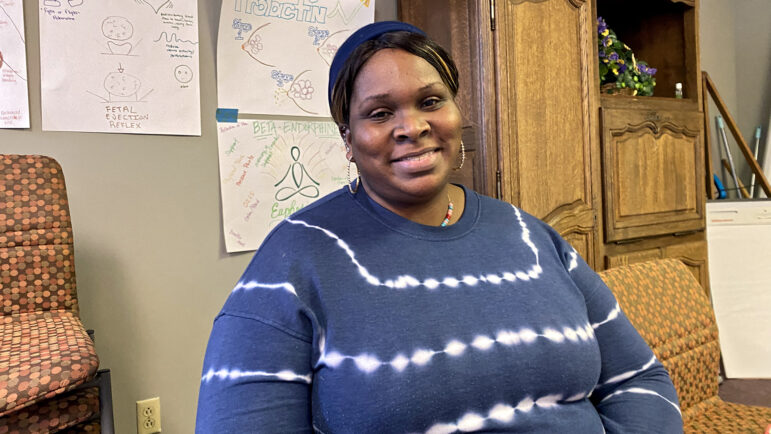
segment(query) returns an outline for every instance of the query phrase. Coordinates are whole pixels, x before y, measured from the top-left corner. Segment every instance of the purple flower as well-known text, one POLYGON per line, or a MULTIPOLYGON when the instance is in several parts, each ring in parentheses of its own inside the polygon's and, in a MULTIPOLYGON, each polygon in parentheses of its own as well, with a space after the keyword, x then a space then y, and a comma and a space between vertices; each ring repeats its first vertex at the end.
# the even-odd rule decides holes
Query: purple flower
POLYGON ((607 28, 607 24, 606 23, 602 17, 598 17, 597 19, 598 27, 598 31, 599 33, 603 33, 607 28))
POLYGON ((624 73, 627 69, 627 65, 625 64, 621 64, 619 67, 619 73, 624 73))
POLYGON ((605 58, 606 56, 606 55, 603 51, 599 51, 599 57, 601 58, 605 58))
POLYGON ((613 61, 617 61, 619 59, 619 55, 615 52, 612 52, 609 56, 609 60, 613 61))

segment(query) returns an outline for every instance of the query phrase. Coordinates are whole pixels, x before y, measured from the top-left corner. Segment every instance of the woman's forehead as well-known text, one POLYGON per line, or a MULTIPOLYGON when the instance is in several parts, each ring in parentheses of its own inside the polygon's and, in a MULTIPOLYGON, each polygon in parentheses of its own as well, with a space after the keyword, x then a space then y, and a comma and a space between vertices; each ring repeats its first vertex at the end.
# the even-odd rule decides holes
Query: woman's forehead
POLYGON ((374 54, 363 66, 357 75, 354 84, 354 98, 357 93, 362 94, 378 93, 384 89, 405 87, 413 87, 422 88, 437 84, 443 85, 440 74, 432 65, 422 58, 403 50, 395 49, 383 49, 374 54))

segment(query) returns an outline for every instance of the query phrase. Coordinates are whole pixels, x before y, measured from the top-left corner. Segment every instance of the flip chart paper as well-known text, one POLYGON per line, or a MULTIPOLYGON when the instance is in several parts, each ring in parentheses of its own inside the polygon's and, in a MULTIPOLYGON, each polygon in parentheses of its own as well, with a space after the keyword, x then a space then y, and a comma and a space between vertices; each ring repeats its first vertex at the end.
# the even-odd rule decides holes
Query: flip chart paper
POLYGON ((235 107, 242 113, 296 116, 312 116, 329 117, 327 90, 329 66, 339 46, 354 30, 374 21, 374 0, 306 0, 284 1, 254 0, 223 0, 220 19, 217 56, 218 94, 219 107, 235 107))
POLYGON ((218 123, 220 176, 225 242, 228 253, 257 249, 271 229, 283 219, 319 198, 347 184, 347 162, 343 143, 336 125, 329 121, 285 120, 240 120, 235 123, 218 123))
POLYGON ((0 128, 30 128, 29 112, 25 37, 22 0, 0 0, 0 128))
POLYGON ((41 55, 41 89, 43 130, 155 134, 201 135, 197 0, 39 0, 41 55))

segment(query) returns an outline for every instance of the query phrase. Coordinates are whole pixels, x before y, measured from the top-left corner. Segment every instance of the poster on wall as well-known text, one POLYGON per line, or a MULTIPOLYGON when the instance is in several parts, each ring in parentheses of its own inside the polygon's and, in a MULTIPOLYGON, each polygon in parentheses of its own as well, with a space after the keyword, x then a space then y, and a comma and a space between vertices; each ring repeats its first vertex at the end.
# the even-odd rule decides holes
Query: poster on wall
POLYGON ((26 50, 22 0, 0 0, 0 128, 30 128, 27 74, 26 50))
POLYGON ((292 2, 241 0, 223 0, 220 19, 217 56, 218 95, 219 107, 239 109, 241 113, 313 117, 329 117, 327 94, 329 66, 339 46, 352 32, 374 20, 375 0, 297 0, 292 2))
POLYGON ((225 242, 227 252, 256 250, 273 227, 285 218, 319 198, 347 184, 347 161, 345 157, 345 150, 336 125, 330 121, 284 120, 242 120, 232 123, 218 123, 220 178, 225 242))
POLYGON ((39 0, 42 119, 44 130, 150 134, 201 135, 199 73, 199 52, 197 0, 39 0))

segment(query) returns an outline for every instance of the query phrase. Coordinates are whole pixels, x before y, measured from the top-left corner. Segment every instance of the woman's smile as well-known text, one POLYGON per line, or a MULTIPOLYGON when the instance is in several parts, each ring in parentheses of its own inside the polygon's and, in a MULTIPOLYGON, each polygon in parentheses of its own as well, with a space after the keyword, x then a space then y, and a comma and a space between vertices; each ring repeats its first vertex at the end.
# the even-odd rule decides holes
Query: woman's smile
POLYGON ((429 170, 434 168, 441 157, 442 148, 430 148, 423 150, 409 153, 401 157, 394 159, 392 164, 396 166, 398 170, 408 172, 419 172, 429 170))

